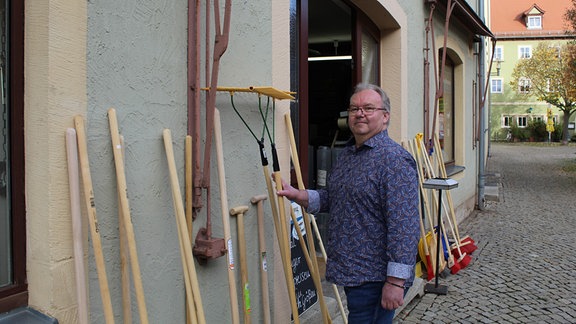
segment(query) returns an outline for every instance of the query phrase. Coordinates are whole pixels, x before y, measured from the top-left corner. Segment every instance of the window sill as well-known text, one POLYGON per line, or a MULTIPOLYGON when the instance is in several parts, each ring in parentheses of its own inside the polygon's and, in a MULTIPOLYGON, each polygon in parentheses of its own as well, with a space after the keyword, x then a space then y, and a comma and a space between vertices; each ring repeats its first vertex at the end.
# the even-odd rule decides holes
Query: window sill
POLYGON ((450 177, 456 174, 463 172, 465 169, 465 167, 464 166, 454 165, 447 165, 446 168, 446 173, 448 177, 450 177))

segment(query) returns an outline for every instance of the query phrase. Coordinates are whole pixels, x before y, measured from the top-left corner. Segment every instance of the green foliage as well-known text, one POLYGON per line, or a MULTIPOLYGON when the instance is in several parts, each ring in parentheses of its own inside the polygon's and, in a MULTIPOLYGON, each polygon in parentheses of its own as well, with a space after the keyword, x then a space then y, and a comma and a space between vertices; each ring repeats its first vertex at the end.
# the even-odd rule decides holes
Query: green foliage
POLYGON ((562 124, 554 124, 554 131, 551 133, 551 137, 552 141, 557 142, 561 141, 563 138, 563 133, 564 135, 562 124))
POLYGON ((518 127, 516 123, 514 123, 510 126, 510 130, 512 135, 512 139, 515 141, 523 141, 527 139, 528 137, 527 130, 526 130, 522 128, 518 127))
POLYGON ((495 140, 500 141, 508 141, 508 139, 507 137, 510 130, 509 128, 502 128, 495 134, 497 134, 495 140))
POLYGON ((548 133, 546 130, 546 124, 544 121, 540 120, 533 120, 528 123, 527 129, 528 129, 530 133, 530 137, 532 137, 534 141, 545 141, 548 137, 548 133))
MULTIPOLYGON (((510 84, 513 89, 518 89, 519 85, 526 79, 530 79, 530 89, 528 93, 520 95, 536 98, 541 101, 548 103, 562 111, 564 115, 564 120, 568 120, 573 113, 576 112, 576 43, 571 42, 560 45, 549 42, 540 42, 537 47, 533 50, 531 58, 519 60, 512 73, 510 84)), ((567 128, 560 132, 568 137, 567 128)), ((573 0, 573 4, 576 4, 576 0, 573 0)), ((573 17, 576 18, 576 10, 573 17)), ((567 142, 569 138, 563 138, 567 142)))

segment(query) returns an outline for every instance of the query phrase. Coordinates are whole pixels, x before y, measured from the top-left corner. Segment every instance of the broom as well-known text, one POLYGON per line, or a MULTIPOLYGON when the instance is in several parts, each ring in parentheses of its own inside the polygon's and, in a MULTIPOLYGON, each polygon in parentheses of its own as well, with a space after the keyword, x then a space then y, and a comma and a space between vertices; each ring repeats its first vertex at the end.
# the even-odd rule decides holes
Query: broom
MULTIPOLYGON (((419 251, 421 246, 424 253, 425 264, 427 272, 427 280, 432 280, 435 276, 435 271, 434 265, 432 261, 429 249, 428 244, 422 217, 419 218, 420 223, 421 239, 419 243, 419 251)), ((420 202, 421 206, 420 211, 422 215, 423 211, 423 203, 421 197, 420 202)))
MULTIPOLYGON (((448 202, 450 208, 449 221, 452 217, 453 224, 454 238, 456 242, 455 245, 460 249, 452 249, 453 253, 456 253, 458 258, 464 253, 470 254, 477 249, 474 241, 469 236, 462 240, 461 241, 460 235, 458 230, 456 217, 454 211, 452 198, 449 190, 446 194, 448 202)), ((446 178, 447 174, 442 154, 441 153, 441 146, 438 138, 434 135, 434 145, 436 154, 438 161, 440 173, 442 177, 446 178)))
MULTIPOLYGON (((416 160, 419 178, 419 185, 422 201, 424 205, 425 214, 429 216, 431 215, 428 203, 423 186, 423 181, 425 177, 424 172, 425 166, 423 165, 421 149, 420 143, 416 139, 412 145, 412 149, 415 153, 415 158, 416 160)), ((429 243, 429 246, 437 246, 439 238, 437 238, 433 232, 426 234, 426 242, 429 243), (430 242, 427 241, 430 236, 430 242)), ((445 269, 446 263, 444 258, 436 258, 436 253, 433 248, 430 251, 435 254, 430 258, 441 260, 437 271, 442 271, 445 269)), ((428 217, 429 225, 431 232, 434 228, 433 222, 431 217, 428 217)), ((436 265, 434 263, 434 269, 436 269, 436 265)))
MULTIPOLYGON (((449 255, 454 256, 453 250, 457 250, 457 262, 460 266, 460 268, 464 268, 468 266, 471 261, 471 257, 465 253, 460 250, 460 246, 457 244, 455 249, 453 249, 449 255)), ((447 219, 452 233, 452 235, 456 240, 456 235, 446 207, 443 202, 439 202, 444 206, 444 211, 447 215, 447 219)), ((442 159, 437 157, 441 154, 441 152, 436 146, 433 151, 437 158, 436 160, 439 165, 439 169, 443 168, 443 163, 442 159)), ((434 171, 431 166, 431 162, 426 157, 425 161, 426 161, 430 171, 429 176, 434 178, 436 177, 434 171)), ((449 243, 447 236, 445 235, 447 247, 449 243)), ((453 207, 449 210, 453 212, 453 207)), ((443 229, 444 229, 443 221, 442 223, 443 229)), ((448 190, 447 194, 450 192, 448 190)), ((435 196, 433 192, 434 198, 435 196)), ((444 234, 446 231, 444 230, 444 234)))
MULTIPOLYGON (((456 268, 457 269, 452 269, 450 265, 453 261, 453 257, 452 253, 448 253, 448 263, 450 268, 453 275, 461 269, 466 267, 471 261, 470 256, 465 254, 460 253, 460 257, 454 263, 459 265, 460 269, 456 268)), ((429 161, 428 156, 423 154, 424 156, 424 161, 426 164, 428 172, 428 178, 436 178, 430 159, 429 161)), ((448 241, 446 233, 443 222, 438 226, 442 226, 446 242, 446 249, 448 245, 448 241)), ((433 197, 436 202, 436 196, 434 192, 432 192, 433 197)), ((450 228, 454 237, 454 231, 452 227, 450 228)), ((444 207, 444 211, 447 213, 445 206, 444 207)), ((421 147, 423 147, 423 143, 421 143, 421 147)), ((437 155, 438 150, 435 150, 437 155)), ((438 202, 443 203, 444 202, 438 202)))
MULTIPOLYGON (((430 251, 428 246, 427 237, 423 220, 424 216, 425 217, 423 197, 422 196, 422 192, 420 192, 420 210, 419 208, 420 215, 419 219, 421 236, 418 246, 419 253, 421 258, 425 261, 425 265, 427 272, 427 280, 432 280, 435 276, 435 268, 431 258, 430 251)), ((408 144, 403 143, 403 145, 413 156, 416 161, 417 159, 414 148, 413 147, 413 143, 409 141, 408 144)), ((420 168, 418 166, 419 178, 419 186, 421 186, 420 168)))

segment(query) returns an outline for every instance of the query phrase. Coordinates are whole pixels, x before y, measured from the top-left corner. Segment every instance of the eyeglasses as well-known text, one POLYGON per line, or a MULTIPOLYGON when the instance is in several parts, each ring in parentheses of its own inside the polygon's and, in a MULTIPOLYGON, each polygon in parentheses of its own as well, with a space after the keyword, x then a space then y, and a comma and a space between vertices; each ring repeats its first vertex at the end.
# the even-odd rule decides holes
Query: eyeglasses
POLYGON ((371 115, 377 110, 386 110, 385 108, 381 108, 368 106, 363 107, 355 106, 351 106, 346 110, 350 113, 348 114, 355 114, 361 111, 364 115, 371 115))

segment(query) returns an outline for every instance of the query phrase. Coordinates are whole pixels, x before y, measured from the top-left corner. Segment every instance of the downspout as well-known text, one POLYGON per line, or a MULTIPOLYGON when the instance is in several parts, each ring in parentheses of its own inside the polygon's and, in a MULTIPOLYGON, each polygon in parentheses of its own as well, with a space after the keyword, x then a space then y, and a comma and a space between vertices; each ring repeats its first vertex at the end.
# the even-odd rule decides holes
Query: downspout
MULTIPOLYGON (((486 125, 485 117, 489 116, 489 112, 484 111, 488 91, 489 79, 486 75, 485 63, 485 59, 486 50, 484 41, 480 42, 479 57, 480 63, 479 80, 480 84, 484 83, 484 87, 480 87, 479 125, 479 130, 480 134, 479 141, 479 155, 478 159, 479 163, 478 176, 478 196, 477 198, 479 210, 484 210, 485 206, 485 174, 486 158, 489 153, 489 149, 490 142, 488 133, 489 129, 486 125)), ((492 35, 491 44, 492 49, 487 73, 490 75, 495 52, 495 47, 497 39, 492 35)), ((484 0, 479 0, 479 16, 484 18, 484 0)))
MULTIPOLYGON (((486 127, 485 116, 489 116, 489 111, 485 112, 484 110, 488 91, 489 80, 486 76, 485 63, 484 59, 486 50, 484 41, 480 42, 479 57, 479 81, 480 85, 485 80, 485 85, 479 89, 480 100, 479 111, 479 143, 478 160, 479 166, 478 170, 477 207, 480 210, 484 210, 485 206, 485 174, 486 158, 489 153, 489 148, 490 142, 488 133, 490 129, 486 127)), ((490 62, 488 68, 488 73, 490 75, 495 51, 496 40, 494 37, 491 41, 492 45, 492 50, 490 62)))
POLYGON ((200 131, 201 127, 200 120, 200 75, 201 71, 200 62, 201 57, 200 52, 201 46, 200 42, 201 38, 200 33, 201 29, 200 18, 200 2, 196 0, 189 0, 188 3, 188 91, 188 112, 189 120, 187 133, 192 137, 192 176, 192 193, 187 193, 188 204, 191 203, 193 208, 193 217, 196 218, 196 213, 202 206, 202 195, 200 163, 200 131))
MULTIPOLYGON (((479 165, 478 169, 477 194, 477 207, 480 211, 485 209, 485 165, 486 161, 485 156, 486 134, 485 123, 485 110, 484 110, 486 90, 483 86, 486 78, 485 71, 485 43, 483 37, 479 43, 479 54, 477 58, 479 61, 479 97, 480 101, 479 110, 479 140, 478 161, 479 165)), ((484 21, 484 0, 478 0, 479 15, 484 21)))

